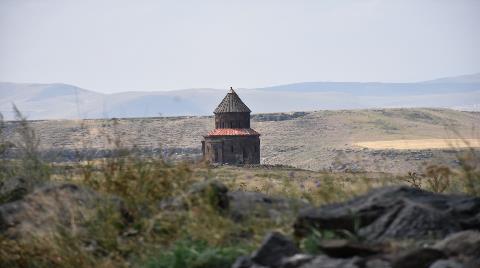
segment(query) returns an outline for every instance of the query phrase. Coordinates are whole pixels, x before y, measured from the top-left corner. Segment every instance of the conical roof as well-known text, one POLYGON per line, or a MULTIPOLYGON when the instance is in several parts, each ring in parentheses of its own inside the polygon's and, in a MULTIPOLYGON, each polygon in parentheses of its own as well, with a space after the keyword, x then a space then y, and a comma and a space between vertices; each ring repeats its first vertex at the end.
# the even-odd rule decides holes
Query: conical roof
POLYGON ((230 92, 226 95, 222 101, 214 111, 215 115, 216 113, 237 112, 246 112, 250 113, 251 111, 243 102, 233 89, 234 88, 230 88, 230 92))

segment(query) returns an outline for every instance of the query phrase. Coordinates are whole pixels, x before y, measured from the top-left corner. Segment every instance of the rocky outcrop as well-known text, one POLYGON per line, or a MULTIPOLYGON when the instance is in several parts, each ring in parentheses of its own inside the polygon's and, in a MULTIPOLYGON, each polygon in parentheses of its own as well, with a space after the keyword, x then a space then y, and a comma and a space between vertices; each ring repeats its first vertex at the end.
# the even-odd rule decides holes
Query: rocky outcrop
POLYGON ((241 220, 250 217, 259 217, 277 219, 284 217, 294 217, 301 210, 310 207, 309 203, 299 200, 269 196, 265 194, 257 192, 238 191, 228 192, 229 204, 229 214, 236 220, 241 220))
MULTIPOLYGON (((318 255, 312 255, 301 253, 293 241, 278 233, 271 233, 265 239, 260 248, 249 256, 245 256, 238 258, 232 268, 311 268, 408 268, 469 268, 480 267, 480 257, 473 251, 467 250, 476 246, 477 239, 468 239, 458 248, 458 241, 454 242, 456 239, 465 235, 464 233, 459 233, 438 242, 435 247, 444 246, 448 247, 442 249, 431 247, 420 247, 411 249, 405 248, 393 250, 387 247, 381 248, 372 247, 369 251, 365 251, 371 245, 368 241, 362 242, 354 242, 355 248, 351 245, 344 243, 334 242, 335 246, 330 246, 328 250, 324 250, 321 245, 322 253, 318 255), (461 253, 457 251, 462 249, 466 250, 461 253), (449 248, 449 244, 453 241, 453 245, 449 248)), ((478 233, 474 234, 475 238, 478 233)))
POLYGON ((362 259, 358 257, 346 258, 335 258, 325 255, 314 256, 306 254, 301 254, 295 243, 279 233, 274 232, 267 235, 259 249, 250 256, 243 256, 238 259, 231 268, 257 268, 264 267, 287 268, 301 268, 328 267, 360 268, 361 266, 362 259))
POLYGON ((178 197, 166 199, 159 202, 160 209, 168 209, 172 210, 179 209, 187 209, 188 203, 192 204, 202 199, 208 201, 212 206, 221 211, 235 220, 240 221, 252 217, 258 217, 274 219, 279 219, 283 217, 295 217, 301 209, 304 209, 310 206, 306 201, 270 196, 259 192, 237 191, 229 192, 227 187, 219 181, 213 180, 193 184, 187 192, 186 197, 178 197))
POLYGON ((450 195, 438 194, 404 186, 396 186, 377 189, 347 202, 303 210, 299 215, 294 226, 296 235, 301 237, 307 236, 312 229, 339 231, 348 231, 366 239, 379 241, 393 239, 444 237, 452 233, 470 229, 480 229, 480 198, 457 195, 450 195))
POLYGON ((187 194, 192 201, 197 198, 204 198, 214 207, 222 211, 229 210, 229 205, 228 188, 222 183, 213 179, 212 181, 208 181, 196 183, 191 186, 187 194))
POLYGON ((349 239, 315 239, 316 247, 322 254, 310 255, 294 250, 280 250, 286 247, 294 249, 295 242, 277 233, 270 234, 258 250, 251 255, 239 258, 233 267, 242 268, 266 267, 287 268, 333 267, 356 268, 461 268, 480 267, 480 198, 466 196, 437 194, 409 187, 398 186, 378 189, 344 203, 329 205, 317 208, 307 208, 300 213, 294 226, 297 239, 302 239, 315 229, 321 231, 329 231, 338 235, 350 233, 349 239), (432 244, 431 239, 444 239, 432 244), (257 257, 258 252, 262 252, 261 259, 257 257), (426 244, 419 241, 431 241, 426 244), (405 239, 410 241, 405 245, 405 239))
POLYGON ((257 251, 256 251, 249 257, 245 257, 239 258, 233 266, 234 268, 255 267, 261 266, 270 267, 274 267, 283 266, 284 260, 300 252, 296 244, 281 234, 276 232, 273 232, 266 236, 266 237, 257 251))
POLYGON ((111 205, 116 209, 121 210, 121 201, 117 199, 101 197, 95 192, 87 188, 73 184, 67 183, 42 187, 27 195, 23 198, 14 202, 7 203, 0 206, 0 233, 12 238, 23 237, 27 237, 33 234, 40 235, 47 233, 60 226, 71 229, 73 231, 79 231, 84 223, 96 215, 97 209, 101 206, 111 205))
POLYGON ((356 256, 364 257, 377 255, 383 253, 385 245, 377 244, 362 242, 362 243, 355 241, 344 239, 329 239, 327 240, 318 241, 317 248, 326 254, 331 257, 338 258, 348 258, 356 256))
POLYGON ((433 246, 435 249, 443 251, 448 257, 453 259, 443 262, 439 262, 436 266, 431 268, 439 268, 476 267, 480 267, 480 231, 469 230, 453 234, 438 242, 433 246), (463 266, 459 265, 462 263, 466 264, 463 266))
POLYGON ((434 248, 442 250, 451 256, 459 256, 463 255, 480 256, 480 232, 472 230, 465 231, 453 234, 440 241, 434 245, 434 248))
POLYGON ((400 253, 393 260, 391 264, 392 268, 421 267, 426 267, 424 268, 430 267, 430 265, 439 260, 446 258, 446 254, 441 251, 435 249, 429 248, 419 248, 400 253))

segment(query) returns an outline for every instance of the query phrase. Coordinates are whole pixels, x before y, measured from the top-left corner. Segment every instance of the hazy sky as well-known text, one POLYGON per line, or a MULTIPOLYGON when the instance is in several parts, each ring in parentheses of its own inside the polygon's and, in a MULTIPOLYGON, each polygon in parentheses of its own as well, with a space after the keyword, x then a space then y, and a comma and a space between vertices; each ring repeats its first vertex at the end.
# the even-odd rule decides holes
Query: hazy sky
POLYGON ((226 88, 232 85, 236 87, 256 87, 307 81, 413 81, 480 72, 480 0, 241 0, 236 1, 222 0, 123 1, 119 0, 0 0, 0 81, 18 82, 67 83, 94 90, 105 92, 132 90, 161 90, 200 87, 226 88))

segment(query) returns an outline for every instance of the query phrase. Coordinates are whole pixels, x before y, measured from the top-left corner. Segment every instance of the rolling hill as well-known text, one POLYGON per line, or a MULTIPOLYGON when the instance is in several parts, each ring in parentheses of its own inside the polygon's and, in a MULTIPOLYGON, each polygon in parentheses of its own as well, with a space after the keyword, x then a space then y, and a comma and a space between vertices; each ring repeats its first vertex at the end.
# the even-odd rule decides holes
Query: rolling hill
MULTIPOLYGON (((432 107, 476 111, 480 111, 480 74, 464 76, 444 78, 416 83, 398 83, 314 82, 299 83, 262 88, 237 90, 242 98, 255 113, 326 110, 407 107, 432 107)), ((65 84, 34 84, 0 83, 0 111, 6 119, 13 119, 12 104, 16 105, 30 119, 69 119, 117 117, 121 118, 163 116, 210 115, 227 90, 205 88, 168 91, 141 92, 141 91, 104 94, 65 84)))
MULTIPOLYGON (((287 165, 310 170, 356 171, 383 172, 405 174, 409 171, 422 170, 425 164, 457 165, 457 153, 461 148, 454 139, 463 138, 476 140, 474 144, 479 144, 480 138, 478 127, 480 112, 465 112, 446 109, 404 108, 402 109, 372 109, 260 114, 252 114, 252 127, 261 134, 261 164, 287 165), (402 140, 413 141, 410 146, 402 140)), ((214 127, 213 117, 202 116, 200 117, 172 117, 138 118, 111 120, 98 119, 92 120, 38 120, 30 123, 38 134, 43 149, 53 161, 75 160, 78 154, 84 153, 93 157, 104 157, 108 150, 115 147, 111 141, 120 138, 122 146, 139 148, 148 154, 165 154, 175 157, 198 158, 201 154, 201 138, 214 127)), ((7 140, 15 139, 15 128, 19 122, 8 122, 6 130, 7 140)))

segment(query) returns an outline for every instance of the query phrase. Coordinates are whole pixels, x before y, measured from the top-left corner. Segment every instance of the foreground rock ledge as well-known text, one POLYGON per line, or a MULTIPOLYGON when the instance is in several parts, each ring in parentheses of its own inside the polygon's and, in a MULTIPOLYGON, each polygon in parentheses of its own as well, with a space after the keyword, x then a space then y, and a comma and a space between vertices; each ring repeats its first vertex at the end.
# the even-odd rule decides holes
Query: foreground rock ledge
POLYGON ((309 235, 313 230, 338 232, 340 234, 349 231, 358 239, 347 240, 343 239, 319 240, 316 245, 321 253, 317 255, 311 255, 300 252, 295 246, 295 242, 277 233, 269 234, 258 250, 250 255, 239 258, 232 267, 243 268, 275 267, 280 268, 331 268, 336 267, 353 268, 480 268, 480 198, 458 195, 444 195, 402 186, 375 189, 364 195, 343 203, 328 205, 317 208, 307 208, 301 211, 294 226, 297 238, 303 238, 309 235), (401 247, 388 247, 406 238, 411 243, 401 247), (432 245, 423 243, 428 240, 432 245))
POLYGON ((391 239, 401 239, 442 238, 452 233, 471 229, 480 230, 480 198, 458 195, 450 195, 438 194, 404 186, 396 186, 376 189, 364 195, 343 203, 333 204, 315 208, 309 208, 301 211, 294 225, 296 237, 306 237, 313 229, 322 230, 343 231, 347 230, 365 239, 373 241, 379 241, 391 239))

